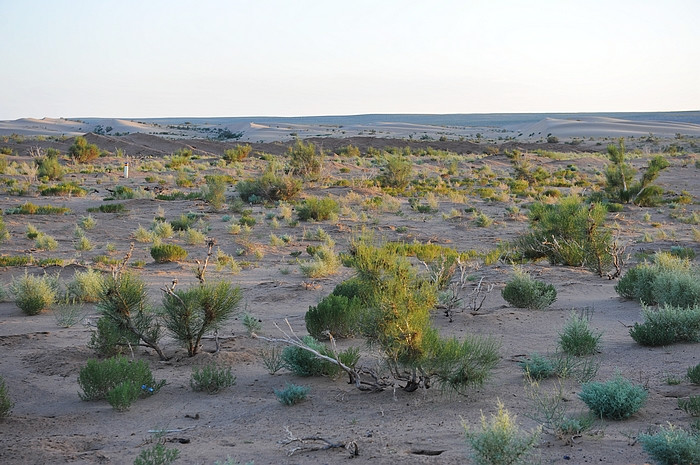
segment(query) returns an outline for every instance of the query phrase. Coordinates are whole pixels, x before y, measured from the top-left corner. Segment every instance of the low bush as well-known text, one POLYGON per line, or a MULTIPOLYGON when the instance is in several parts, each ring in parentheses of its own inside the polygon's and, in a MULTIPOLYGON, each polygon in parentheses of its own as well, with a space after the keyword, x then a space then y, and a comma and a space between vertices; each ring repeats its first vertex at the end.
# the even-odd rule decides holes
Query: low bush
POLYGON ((154 445, 141 451, 134 461, 132 465, 168 465, 178 459, 181 452, 177 449, 169 448, 165 447, 166 439, 162 437, 165 435, 165 431, 160 431, 154 434, 154 445))
POLYGON ((700 385, 700 363, 693 367, 689 367, 687 371, 687 376, 691 383, 698 385, 700 385))
POLYGON ((328 197, 318 198, 320 197, 310 197, 305 199, 303 203, 297 207, 297 211, 300 221, 306 221, 311 220, 320 221, 327 220, 334 216, 337 216, 340 210, 340 206, 335 199, 328 197))
POLYGON ((647 398, 647 391, 640 385, 636 385, 618 374, 612 379, 606 382, 589 382, 582 385, 579 397, 597 417, 615 420, 622 420, 628 418, 639 410, 644 404, 647 398))
POLYGON ((6 267, 13 266, 25 266, 29 264, 32 260, 30 256, 24 255, 19 256, 0 256, 0 266, 6 267))
POLYGON ((305 400, 308 395, 310 388, 306 386, 297 385, 292 383, 286 383, 285 388, 280 390, 274 390, 274 394, 281 403, 288 406, 294 405, 305 400))
POLYGON ((36 315, 48 309, 55 303, 57 298, 59 285, 57 276, 44 275, 40 276, 30 275, 25 271, 24 275, 13 279, 9 288, 15 299, 15 304, 27 315, 36 315))
POLYGON ((385 164, 382 169, 382 173, 378 178, 379 183, 384 187, 394 188, 400 190, 404 190, 410 183, 413 176, 413 165, 410 159, 401 154, 396 154, 388 157, 385 164))
POLYGON ((99 157, 99 150, 96 144, 89 144, 87 140, 82 136, 78 136, 70 147, 68 153, 71 158, 77 163, 87 163, 99 157))
POLYGON ((85 271, 75 271, 73 279, 66 284, 66 295, 71 299, 84 302, 98 302, 104 283, 103 275, 98 271, 89 268, 85 271))
POLYGON ((559 345, 564 353, 576 356, 592 355, 597 352, 599 343, 602 333, 593 331, 589 325, 589 319, 582 315, 572 312, 565 326, 559 336, 559 345))
POLYGON ((40 206, 34 204, 30 202, 26 202, 20 206, 6 210, 5 213, 8 214, 47 215, 52 214, 62 215, 65 214, 70 213, 70 208, 64 207, 58 207, 50 205, 40 206))
POLYGON ((534 380, 538 381, 544 379, 554 376, 556 373, 556 366, 554 360, 536 353, 530 355, 529 359, 519 363, 520 365, 528 376, 534 380))
POLYGON ((119 356, 102 360, 89 359, 86 366, 81 369, 78 378, 78 383, 82 391, 78 396, 83 400, 87 401, 108 399, 115 409, 126 410, 136 398, 152 395, 165 385, 165 380, 156 381, 147 363, 141 360, 131 362, 125 357, 119 356))
POLYGON ((97 208, 88 208, 87 211, 92 212, 98 211, 104 213, 122 213, 127 211, 125 205, 121 203, 114 203, 112 204, 105 204, 101 205, 97 208))
MULTIPOLYGON (((340 373, 340 369, 337 364, 317 358, 313 353, 296 346, 284 347, 281 356, 284 367, 293 372, 295 375, 304 377, 315 376, 322 376, 335 377, 340 373)), ((347 366, 354 367, 359 360, 359 351, 355 348, 351 347, 343 351, 338 353, 338 359, 347 366)), ((303 343, 321 354, 329 357, 334 358, 333 353, 322 343, 311 336, 306 335, 302 339, 303 343)))
POLYGON ((556 290, 553 285, 540 281, 534 279, 526 273, 516 270, 514 277, 506 285, 501 294, 508 303, 518 308, 539 309, 543 309, 551 305, 556 299, 556 290))
POLYGON ((227 186, 230 180, 230 176, 222 175, 207 175, 205 178, 206 184, 202 190, 202 198, 210 204, 214 210, 221 210, 226 202, 226 192, 227 186))
POLYGON ((36 161, 37 165, 37 176, 40 178, 45 178, 49 180, 60 180, 64 173, 63 168, 57 159, 60 154, 59 150, 52 149, 48 149, 46 155, 38 158, 36 161))
POLYGON ((466 438, 472 450, 472 457, 476 465, 526 464, 533 463, 533 449, 539 440, 541 430, 536 430, 530 433, 524 433, 516 423, 516 416, 510 414, 499 399, 497 404, 498 408, 497 414, 491 416, 489 421, 482 412, 480 430, 474 431, 463 421, 463 425, 466 438))
POLYGON ((195 224, 197 220, 197 216, 194 214, 181 214, 179 218, 173 220, 169 223, 174 231, 184 231, 190 228, 195 224))
POLYGON ((694 417, 700 416, 700 396, 691 396, 686 399, 678 398, 678 407, 690 415, 694 417))
POLYGON ((238 144, 232 148, 228 149, 224 151, 223 159, 230 163, 235 162, 241 161, 248 157, 253 148, 248 144, 242 145, 238 144))
POLYGON ((331 294, 320 301, 317 306, 311 306, 305 315, 306 328, 310 335, 318 339, 327 338, 329 334, 336 338, 341 338, 352 337, 359 331, 363 316, 364 308, 360 300, 356 297, 348 298, 344 296, 335 295, 331 294))
POLYGON ((0 377, 0 420, 5 418, 9 416, 14 405, 10 397, 5 381, 1 375, 0 377))
POLYGON ((233 375, 230 367, 219 367, 216 363, 212 363, 193 369, 190 380, 190 386, 195 391, 203 391, 210 394, 218 393, 220 391, 235 384, 236 379, 233 375))
POLYGON ((315 180, 320 177, 323 163, 325 155, 322 149, 317 150, 316 145, 312 142, 306 143, 298 138, 292 146, 288 150, 288 155, 290 167, 290 174, 308 179, 315 180))
POLYGON ((700 440, 697 434, 692 434, 669 423, 668 427, 662 427, 658 433, 652 434, 643 433, 638 436, 638 439, 646 453, 659 465, 695 465, 700 463, 700 440))
POLYGON ((306 277, 313 278, 320 278, 329 276, 337 273, 341 263, 333 248, 325 245, 321 245, 315 249, 311 260, 301 261, 299 265, 302 272, 306 277))
POLYGON ((40 194, 43 196, 66 196, 83 197, 87 194, 87 190, 78 185, 75 181, 70 182, 66 182, 62 183, 52 186, 48 186, 40 189, 40 194))
POLYGON ((645 306, 642 311, 644 323, 635 323, 630 330, 631 337, 638 343, 645 346, 659 346, 682 342, 700 342, 700 306, 689 308, 682 308, 665 305, 657 309, 645 306))
POLYGON ((157 245, 154 245, 149 252, 156 263, 176 262, 185 260, 188 256, 188 252, 180 246, 175 244, 161 244, 157 245))
POLYGON ((274 164, 272 162, 261 176, 255 179, 241 181, 236 185, 236 189, 241 199, 245 202, 252 203, 256 203, 272 201, 289 200, 296 198, 302 188, 302 184, 301 180, 280 173, 281 169, 274 164))

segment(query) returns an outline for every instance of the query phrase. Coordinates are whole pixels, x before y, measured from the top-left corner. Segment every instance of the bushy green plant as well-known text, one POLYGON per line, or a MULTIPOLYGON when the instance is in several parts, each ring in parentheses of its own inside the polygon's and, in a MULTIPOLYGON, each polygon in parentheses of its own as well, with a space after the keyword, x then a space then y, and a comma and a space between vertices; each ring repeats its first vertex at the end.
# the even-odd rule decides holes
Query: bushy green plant
POLYGON ((689 367, 687 371, 687 376, 691 383, 698 385, 700 385, 700 363, 693 367, 689 367))
POLYGON ((642 312, 644 323, 635 323, 630 330, 631 337, 638 343, 645 346, 659 346, 682 342, 700 342, 700 306, 689 308, 682 308, 665 305, 657 309, 644 306, 642 312))
POLYGON ((644 404, 647 398, 648 392, 640 385, 636 385, 619 374, 607 382, 590 382, 582 384, 579 397, 597 417, 615 420, 622 420, 628 418, 639 410, 644 404))
POLYGON ((290 169, 292 175, 314 180, 318 179, 320 176, 325 155, 322 149, 317 150, 316 145, 312 142, 305 143, 301 139, 297 139, 294 144, 288 150, 290 169))
POLYGON ((638 436, 638 439, 646 453, 659 465, 694 465, 700 463, 700 437, 696 434, 690 433, 669 423, 668 427, 662 427, 659 432, 653 434, 643 433, 638 436))
POLYGON ((315 249, 311 260, 301 261, 299 264, 301 270, 304 275, 310 278, 317 278, 326 277, 337 273, 341 264, 340 260, 332 247, 325 245, 321 245, 315 249))
POLYGON ((321 221, 330 219, 333 216, 338 214, 341 208, 335 199, 328 197, 310 197, 303 200, 303 203, 297 207, 297 213, 301 221, 306 221, 310 220, 321 221))
POLYGON ((659 186, 652 185, 661 171, 671 165, 666 159, 659 155, 653 157, 639 181, 634 181, 635 170, 625 160, 625 152, 624 139, 620 138, 617 145, 611 144, 607 147, 608 155, 612 164, 608 166, 605 173, 606 179, 605 191, 611 201, 626 203, 632 202, 640 206, 652 206, 659 205, 663 191, 659 186))
POLYGON ((0 243, 4 242, 10 238, 10 234, 5 223, 3 217, 2 219, 2 215, 0 215, 0 243))
POLYGON ((88 212, 115 213, 122 213, 128 211, 123 203, 113 203, 111 204, 103 204, 98 207, 92 207, 87 209, 88 212))
POLYGON ((530 207, 529 218, 532 231, 516 240, 516 248, 524 257, 534 259, 546 257, 553 264, 561 264, 571 266, 582 266, 590 269, 602 276, 612 266, 613 258, 611 252, 613 243, 611 231, 604 226, 607 210, 602 204, 585 205, 579 196, 567 196, 555 204, 533 203, 530 207))
POLYGON ((700 416, 700 396, 690 396, 686 399, 680 398, 678 400, 678 407, 682 410, 694 417, 700 416))
POLYGON ((255 179, 241 181, 236 185, 236 189, 240 197, 244 202, 255 203, 266 201, 292 200, 298 195, 302 188, 302 182, 294 177, 283 174, 279 166, 271 162, 261 176, 255 179))
POLYGON ((306 328, 310 335, 318 339, 327 338, 329 334, 336 338, 353 337, 360 329, 364 313, 364 308, 360 300, 356 297, 348 298, 344 296, 335 295, 331 294, 320 301, 317 306, 311 306, 305 315, 306 328))
MULTIPOLYGON (((315 376, 326 376, 333 377, 337 375, 339 370, 336 365, 326 360, 319 359, 312 353, 299 347, 294 346, 284 347, 281 357, 285 367, 296 375, 304 377, 315 376)), ((332 356, 332 354, 324 344, 318 341, 313 336, 304 336, 301 341, 307 346, 324 355, 332 356)))
POLYGON ((553 285, 534 279, 528 274, 519 270, 516 270, 513 277, 506 285, 501 293, 504 299, 510 304, 518 308, 543 309, 551 305, 556 299, 556 290, 553 285))
POLYGON ((238 144, 232 148, 228 149, 224 151, 223 159, 230 163, 235 162, 241 161, 248 157, 253 148, 248 144, 242 145, 238 144))
POLYGON ((529 433, 524 433, 516 423, 517 417, 509 413, 500 400, 497 402, 498 410, 497 414, 491 416, 489 421, 482 412, 480 430, 474 431, 463 421, 463 425, 466 438, 472 450, 472 457, 476 465, 509 465, 533 463, 532 450, 539 441, 540 429, 529 433))
POLYGON ((0 375, 0 420, 1 420, 9 416, 14 405, 9 395, 8 389, 4 379, 0 375))
POLYGON ((127 186, 117 185, 111 192, 111 199, 119 200, 123 200, 132 199, 135 197, 135 193, 133 189, 127 186))
POLYGON ((78 136, 70 147, 68 153, 71 158, 77 163, 87 163, 99 157, 99 150, 97 145, 88 143, 88 142, 83 136, 78 136))
POLYGON ((297 385, 292 383, 286 383, 285 388, 280 390, 274 390, 274 393, 278 400, 284 405, 291 406, 303 401, 308 395, 310 388, 306 386, 297 385))
POLYGON ((529 359, 519 363, 520 365, 529 377, 537 381, 548 378, 556 374, 556 369, 555 362, 549 358, 536 353, 530 355, 529 359))
POLYGON ((195 391, 203 391, 213 395, 226 388, 234 385, 236 381, 236 377, 232 373, 230 367, 220 367, 214 362, 203 366, 194 368, 191 375, 190 382, 191 388, 195 391))
POLYGON ((198 217, 194 214, 181 214, 179 218, 171 220, 170 223, 173 230, 178 231, 183 231, 191 228, 195 223, 198 217))
POLYGON ((71 281, 66 284, 66 294, 69 298, 84 302, 98 302, 104 283, 104 279, 102 273, 89 267, 86 271, 76 271, 71 281))
POLYGON ((202 197, 211 205, 214 210, 220 210, 224 205, 226 201, 226 189, 230 177, 223 175, 207 175, 205 178, 206 184, 202 191, 202 197))
POLYGON ((163 317, 165 325, 173 334, 176 339, 186 347, 190 357, 199 353, 202 336, 217 329, 221 324, 236 313, 241 297, 240 288, 235 287, 225 280, 214 284, 206 283, 201 283, 186 289, 170 290, 164 294, 162 302, 164 310, 163 317))
POLYGON ((386 163, 383 168, 383 172, 379 177, 379 181, 382 186, 385 187, 395 188, 401 190, 405 189, 411 181, 413 172, 413 166, 411 160, 401 154, 395 154, 390 156, 386 159, 386 163))
POLYGON ((64 171, 58 160, 60 153, 57 149, 48 149, 46 155, 38 158, 36 161, 37 165, 37 176, 40 178, 46 178, 49 180, 59 180, 62 178, 64 171))
POLYGON ((259 353, 265 367, 271 375, 273 375, 286 366, 282 356, 283 351, 275 345, 270 346, 272 347, 261 349, 259 353))
POLYGON ((64 196, 83 197, 87 194, 87 190, 78 185, 74 180, 70 182, 65 182, 52 186, 47 186, 39 189, 42 196, 64 196))
POLYGON ((78 383, 82 391, 79 396, 82 400, 87 401, 106 399, 110 401, 114 408, 121 410, 127 409, 133 401, 140 397, 154 394, 165 384, 164 380, 156 381, 147 363, 142 360, 130 361, 125 357, 119 356, 102 360, 89 359, 85 367, 80 370, 78 378, 78 383))
POLYGON ((246 330, 246 334, 247 333, 249 337, 256 333, 262 329, 262 322, 256 317, 246 312, 242 318, 242 323, 246 330))
POLYGON ((49 235, 44 233, 40 233, 35 239, 35 246, 37 249, 44 250, 52 251, 58 249, 58 243, 55 238, 49 235))
POLYGON ((41 276, 30 275, 26 270, 23 276, 14 278, 10 284, 9 289, 15 299, 15 304, 27 315, 36 315, 47 310, 56 302, 59 284, 57 276, 50 276, 45 274, 41 276))
POLYGON ((559 345, 564 353, 576 356, 591 355, 596 353, 602 333, 594 331, 589 327, 589 319, 573 311, 559 336, 559 345))
POLYGON ((55 214, 60 215, 68 213, 72 210, 66 207, 58 207, 50 205, 40 206, 34 204, 30 202, 26 202, 18 207, 12 208, 5 211, 6 214, 11 214, 42 215, 55 214))
POLYGON ((180 451, 177 449, 173 449, 165 447, 164 432, 156 432, 154 440, 154 445, 141 451, 133 463, 135 465, 168 465, 173 462, 179 457, 180 451))
POLYGON ((160 244, 152 246, 150 253, 156 263, 162 263, 182 261, 186 259, 188 254, 186 250, 177 244, 160 244))

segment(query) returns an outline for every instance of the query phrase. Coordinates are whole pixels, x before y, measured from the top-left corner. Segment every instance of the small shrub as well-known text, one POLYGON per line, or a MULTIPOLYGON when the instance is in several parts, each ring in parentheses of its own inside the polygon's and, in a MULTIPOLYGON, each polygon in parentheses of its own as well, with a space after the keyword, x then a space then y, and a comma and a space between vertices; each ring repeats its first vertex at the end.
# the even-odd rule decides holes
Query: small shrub
POLYGON ((44 250, 52 251, 58 249, 58 242, 52 236, 42 233, 35 238, 35 246, 37 249, 44 250))
POLYGON ((198 368, 194 368, 190 380, 190 386, 195 391, 203 391, 212 394, 217 393, 222 390, 235 384, 236 378, 232 375, 230 367, 223 368, 219 368, 216 363, 211 363, 198 368))
POLYGON ((299 263, 300 269, 305 276, 311 278, 317 278, 326 277, 337 273, 341 265, 340 260, 331 246, 321 245, 315 249, 311 260, 303 261, 299 263))
POLYGON ((131 362, 125 357, 120 356, 99 361, 94 359, 89 359, 86 366, 81 369, 78 378, 78 383, 82 391, 79 395, 81 399, 87 401, 109 399, 116 404, 115 408, 127 408, 137 397, 152 395, 165 385, 165 381, 156 381, 147 363, 141 360, 131 362), (109 394, 117 388, 117 393, 109 394))
POLYGON ((341 208, 335 199, 328 197, 318 198, 320 197, 310 197, 305 199, 301 205, 297 207, 297 211, 300 221, 306 221, 311 220, 320 221, 327 220, 334 216, 337 216, 341 208))
POLYGON ((107 392, 105 397, 109 404, 117 411, 124 411, 128 410, 132 403, 140 397, 142 393, 141 387, 129 381, 123 381, 107 392))
POLYGON ((646 453, 659 465, 694 465, 700 463, 700 441, 698 436, 669 424, 668 428, 663 426, 657 434, 649 434, 643 433, 638 436, 638 439, 646 453))
POLYGON ((180 246, 175 244, 162 244, 158 245, 154 245, 149 252, 156 263, 176 262, 185 260, 188 254, 186 250, 180 246))
POLYGON ((242 323, 246 330, 246 334, 247 333, 249 337, 258 332, 262 329, 262 325, 261 321, 257 318, 253 316, 248 313, 245 313, 242 318, 242 323))
POLYGON ((257 203, 264 201, 269 201, 292 200, 298 195, 302 188, 302 182, 298 179, 285 175, 279 173, 280 170, 274 166, 269 166, 259 178, 241 181, 236 185, 236 189, 240 197, 244 202, 257 203))
POLYGON ((0 243, 4 242, 10 238, 10 234, 4 221, 0 213, 0 243))
POLYGON ((9 287, 10 291, 14 296, 16 305, 27 315, 36 315, 50 308, 56 302, 58 287, 58 277, 45 275, 41 276, 29 275, 26 271, 23 276, 13 279, 9 287))
POLYGON ((64 328, 69 328, 73 326, 84 318, 85 314, 83 307, 81 304, 66 299, 57 303, 54 308, 53 312, 57 325, 64 328))
POLYGON ((700 342, 700 306, 689 308, 680 308, 666 305, 655 310, 650 307, 643 307, 642 313, 644 320, 643 324, 635 323, 630 330, 631 337, 638 343, 645 346, 659 346, 682 342, 700 342))
POLYGON ((0 420, 8 417, 14 405, 9 395, 6 383, 2 376, 0 376, 0 420))
MULTIPOLYGON (((333 378, 339 374, 340 368, 334 363, 320 359, 310 352, 299 347, 294 346, 284 347, 281 357, 285 367, 298 376, 306 377, 311 376, 327 376, 333 378)), ((352 347, 338 353, 338 359, 348 366, 353 367, 359 359, 359 351, 352 347)), ((311 336, 306 335, 302 340, 304 344, 322 354, 333 358, 334 356, 330 350, 323 344, 311 336)))
POLYGON ((265 367, 268 370, 269 374, 273 375, 286 366, 282 355, 283 351, 278 347, 274 345, 270 347, 265 349, 261 349, 259 353, 265 367))
POLYGON ((174 233, 174 229, 171 223, 167 222, 156 222, 153 226, 153 233, 159 238, 163 238, 163 239, 172 237, 174 233))
POLYGON ((220 210, 224 205, 226 201, 226 189, 230 177, 223 175, 207 175, 205 178, 206 184, 202 191, 202 197, 211 205, 214 210, 220 210))
POLYGON ((66 284, 66 293, 69 298, 83 302, 98 302, 104 283, 103 275, 98 271, 89 268, 85 271, 76 271, 71 281, 66 284))
POLYGON ((225 150, 223 158, 229 163, 241 161, 248 157, 253 148, 248 144, 242 145, 238 144, 232 148, 225 150))
POLYGON ((693 367, 689 367, 687 371, 687 376, 691 383, 698 385, 700 385, 700 363, 693 367))
POLYGON ((564 353, 576 356, 591 355, 597 351, 601 333, 592 331, 589 325, 589 319, 574 312, 572 312, 563 330, 559 335, 559 345, 564 353))
POLYGON ((516 423, 516 416, 510 414, 499 399, 497 403, 498 411, 496 415, 492 415, 489 421, 482 412, 481 421, 481 427, 480 431, 473 431, 463 420, 463 425, 466 438, 472 450, 472 457, 476 465, 530 464, 532 459, 532 450, 539 441, 540 429, 527 434, 523 433, 516 423))
POLYGON ((46 178, 50 180, 59 180, 62 178, 64 171, 58 160, 60 152, 54 149, 48 149, 46 155, 37 159, 37 176, 40 178, 46 178))
POLYGON ((155 434, 155 444, 149 448, 143 449, 134 461, 134 465, 168 465, 173 462, 178 458, 180 453, 178 449, 165 448, 164 432, 159 432, 155 434))
POLYGON ((536 353, 532 353, 528 361, 520 362, 520 365, 529 377, 537 381, 548 378, 556 374, 556 369, 555 362, 549 358, 536 353))
POLYGON ((310 390, 310 388, 306 386, 296 385, 292 383, 286 383, 285 388, 280 390, 274 390, 274 394, 281 403, 288 406, 294 405, 305 400, 310 390))
POLYGON ((324 156, 323 150, 317 151, 316 145, 311 142, 305 143, 301 140, 297 139, 292 147, 288 149, 289 162, 291 167, 290 172, 293 175, 315 180, 319 178, 321 173, 324 156))
POLYGON ((597 417, 615 420, 622 420, 628 418, 639 410, 644 404, 647 397, 647 393, 642 386, 634 384, 630 381, 618 374, 612 379, 606 382, 589 382, 582 385, 579 397, 597 417))
POLYGON ((202 232, 196 229, 189 228, 179 234, 184 237, 185 242, 189 245, 201 245, 205 243, 207 239, 206 235, 202 232))
POLYGON ((68 154, 76 163, 87 163, 99 157, 99 150, 96 144, 89 144, 87 140, 79 135, 69 149, 68 154))
POLYGON ((13 214, 42 215, 55 214, 60 215, 69 213, 71 210, 66 207, 58 207, 50 205, 43 206, 39 206, 34 204, 30 202, 27 202, 16 208, 9 209, 4 212, 7 214, 13 214))
POLYGON ((539 309, 544 309, 553 303, 556 299, 556 290, 553 285, 533 279, 527 273, 517 270, 512 280, 507 283, 501 294, 508 303, 518 308, 539 309))
POLYGON ((122 213, 127 211, 125 205, 121 203, 115 203, 111 204, 105 204, 101 205, 97 208, 93 207, 87 209, 88 212, 116 213, 122 213))
POLYGON ((80 227, 86 230, 89 230, 94 229, 97 224, 97 222, 92 216, 88 214, 87 216, 84 216, 80 218, 79 225, 80 227))
POLYGON ((336 338, 340 338, 351 337, 358 332, 363 316, 363 306, 360 300, 356 297, 348 298, 344 296, 331 294, 319 302, 317 306, 311 306, 305 315, 306 328, 310 335, 318 339, 327 338, 329 333, 336 338))
POLYGON ((24 266, 28 265, 31 261, 31 257, 26 255, 19 256, 0 256, 0 266, 6 267, 13 266, 24 266))
POLYGON ((383 173, 378 180, 383 187, 395 188, 401 190, 405 189, 411 181, 413 173, 413 165, 410 159, 400 154, 396 154, 387 158, 386 163, 383 168, 383 173))
POLYGON ((678 398, 678 407, 690 415, 694 417, 700 416, 700 396, 691 396, 687 399, 678 398))
POLYGON ((83 236, 79 238, 78 237, 77 241, 74 246, 76 251, 88 251, 93 250, 94 246, 90 240, 87 237, 83 236))
POLYGON ((87 194, 87 190, 79 186, 76 182, 72 181, 73 182, 65 182, 56 185, 39 189, 42 196, 66 196, 83 197, 87 194))

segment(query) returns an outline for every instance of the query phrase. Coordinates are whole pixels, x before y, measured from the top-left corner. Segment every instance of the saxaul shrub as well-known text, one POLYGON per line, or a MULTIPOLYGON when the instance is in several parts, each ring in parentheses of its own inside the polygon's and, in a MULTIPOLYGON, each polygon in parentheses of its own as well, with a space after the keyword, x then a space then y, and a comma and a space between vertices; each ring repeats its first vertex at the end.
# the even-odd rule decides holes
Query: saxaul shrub
POLYGON ((45 274, 41 276, 31 275, 25 270, 24 275, 13 279, 10 284, 9 289, 15 300, 15 304, 27 315, 37 315, 49 309, 57 300, 59 285, 58 277, 45 274))
POLYGON ((299 265, 302 272, 306 277, 313 278, 317 278, 326 277, 337 273, 339 268, 340 268, 341 262, 333 248, 324 244, 314 248, 311 260, 300 261, 299 265))
POLYGON ((579 397, 589 408, 595 415, 602 419, 621 420, 628 418, 638 411, 644 404, 647 398, 648 392, 640 385, 636 385, 619 374, 607 382, 590 382, 582 384, 579 397))
POLYGON ((202 391, 211 394, 217 393, 226 388, 234 385, 236 381, 236 377, 232 373, 230 367, 220 367, 214 362, 193 369, 190 380, 190 385, 193 391, 202 391))
POLYGON ((69 299, 85 302, 98 302, 104 285, 104 278, 101 272, 88 267, 87 271, 76 271, 71 281, 66 284, 66 294, 69 299))
POLYGON ((5 223, 3 217, 2 219, 2 215, 0 215, 0 243, 2 243, 10 239, 10 234, 5 223))
POLYGON ((533 463, 533 449, 538 442, 541 433, 540 429, 527 433, 521 430, 516 421, 517 417, 509 413, 500 400, 497 401, 498 412, 489 419, 482 413, 480 430, 473 431, 463 420, 463 425, 467 441, 472 451, 472 458, 477 465, 509 465, 533 463))
MULTIPOLYGON (((313 353, 296 346, 284 347, 281 356, 284 367, 296 375, 301 377, 318 376, 336 377, 340 372, 339 366, 327 360, 317 358, 313 353)), ((325 356, 335 358, 334 354, 328 347, 311 336, 307 335, 302 338, 302 342, 308 347, 325 356)), ((348 366, 354 367, 359 359, 359 351, 355 348, 350 348, 337 354, 339 359, 348 366)))
POLYGON ((166 440, 164 431, 159 431, 154 434, 154 442, 153 446, 142 450, 133 462, 134 465, 168 465, 175 461, 179 456, 181 452, 177 449, 165 447, 166 440))
POLYGON ((279 165, 271 162, 264 171, 260 177, 254 179, 244 180, 237 183, 236 189, 242 201, 250 203, 254 203, 291 200, 297 197, 302 188, 302 181, 289 175, 285 175, 279 165))
POLYGON ((185 260, 188 254, 186 250, 177 244, 159 244, 153 246, 150 251, 152 258, 158 263, 176 262, 185 260))
POLYGON ((296 139, 295 144, 288 149, 288 153, 290 168, 290 174, 308 179, 315 180, 320 179, 325 154, 322 149, 317 150, 316 145, 311 142, 306 143, 300 139, 296 139))
POLYGON ((320 221, 327 220, 338 215, 340 208, 339 204, 335 199, 328 197, 318 198, 320 197, 311 197, 304 199, 303 203, 297 207, 297 213, 301 221, 307 221, 311 220, 320 221))
POLYGON ((87 163, 99 157, 99 149, 96 144, 91 144, 82 136, 75 137, 74 143, 69 147, 68 155, 77 163, 87 163))
POLYGON ((659 432, 653 434, 643 433, 637 437, 644 450, 652 459, 657 465, 694 465, 700 463, 700 437, 696 434, 690 433, 669 423, 668 427, 661 427, 659 432))
POLYGON ((513 277, 506 285, 501 293, 503 298, 510 304, 518 308, 539 309, 543 309, 549 306, 556 300, 557 292, 553 285, 534 279, 528 274, 520 270, 516 270, 513 277))
POLYGON ((631 337, 638 343, 645 346, 660 346, 683 342, 700 342, 700 306, 684 308, 665 305, 657 309, 650 307, 644 306, 642 312, 644 323, 635 323, 630 330, 631 337))
POLYGON ((662 170, 671 165, 661 154, 653 157, 639 181, 634 181, 635 170, 625 160, 625 152, 624 139, 620 138, 617 145, 611 144, 607 147, 608 155, 612 164, 608 166, 605 173, 606 179, 605 191, 611 201, 626 203, 631 202, 639 206, 645 207, 659 205, 663 188, 652 184, 662 170))
POLYGON ((36 159, 37 169, 37 176, 40 178, 45 178, 53 181, 60 180, 65 172, 58 159, 60 153, 57 149, 48 148, 44 156, 42 156, 36 159))
POLYGON ((401 154, 395 154, 387 157, 386 162, 382 168, 382 174, 377 178, 383 187, 388 187, 402 190, 406 188, 411 181, 413 173, 413 165, 410 159, 401 154))
POLYGON ((207 175, 205 178, 206 183, 202 190, 202 197, 211 205, 214 210, 221 210, 226 202, 226 191, 227 185, 230 179, 230 176, 222 175, 207 175))
POLYGON ((584 315, 572 312, 563 329, 559 336, 559 346, 564 353, 576 356, 592 355, 597 352, 599 343, 602 333, 594 331, 590 327, 590 319, 584 315))
POLYGON ((331 294, 324 298, 315 306, 311 306, 305 315, 305 321, 307 330, 309 334, 318 339, 327 338, 331 335, 336 338, 342 338, 351 337, 359 332, 364 315, 364 308, 360 299, 356 297, 349 298, 341 295, 335 295, 331 294))
POLYGON ((201 340, 204 335, 215 330, 238 311, 238 307, 241 297, 240 288, 236 287, 225 281, 211 284, 202 282, 186 289, 180 289, 166 288, 162 299, 164 324, 177 340, 185 346, 189 356, 194 356, 200 351, 201 340))
POLYGON ((243 160, 248 157, 252 150, 252 147, 248 144, 243 145, 239 144, 231 148, 224 151, 223 159, 230 163, 234 162, 238 162, 243 160))

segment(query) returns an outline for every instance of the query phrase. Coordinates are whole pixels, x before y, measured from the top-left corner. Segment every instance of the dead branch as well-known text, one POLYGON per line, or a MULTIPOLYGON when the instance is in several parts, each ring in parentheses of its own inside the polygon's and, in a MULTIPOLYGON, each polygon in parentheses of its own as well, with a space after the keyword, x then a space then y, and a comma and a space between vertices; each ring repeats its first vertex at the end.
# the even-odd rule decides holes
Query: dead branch
POLYGON ((207 255, 204 262, 203 267, 200 261, 196 260, 198 267, 196 271, 196 277, 203 286, 205 283, 205 275, 209 260, 213 253, 213 248, 216 243, 215 239, 209 238, 207 243, 208 249, 207 255))
POLYGON ((287 452, 288 456, 292 456, 295 452, 308 452, 338 448, 346 449, 350 454, 351 458, 359 455, 359 450, 356 441, 349 440, 344 442, 333 442, 322 437, 316 436, 298 437, 294 435, 288 427, 284 427, 288 437, 278 442, 281 444, 286 445, 294 443, 300 443, 300 445, 292 448, 287 452), (321 442, 321 444, 312 444, 308 442, 321 442))

